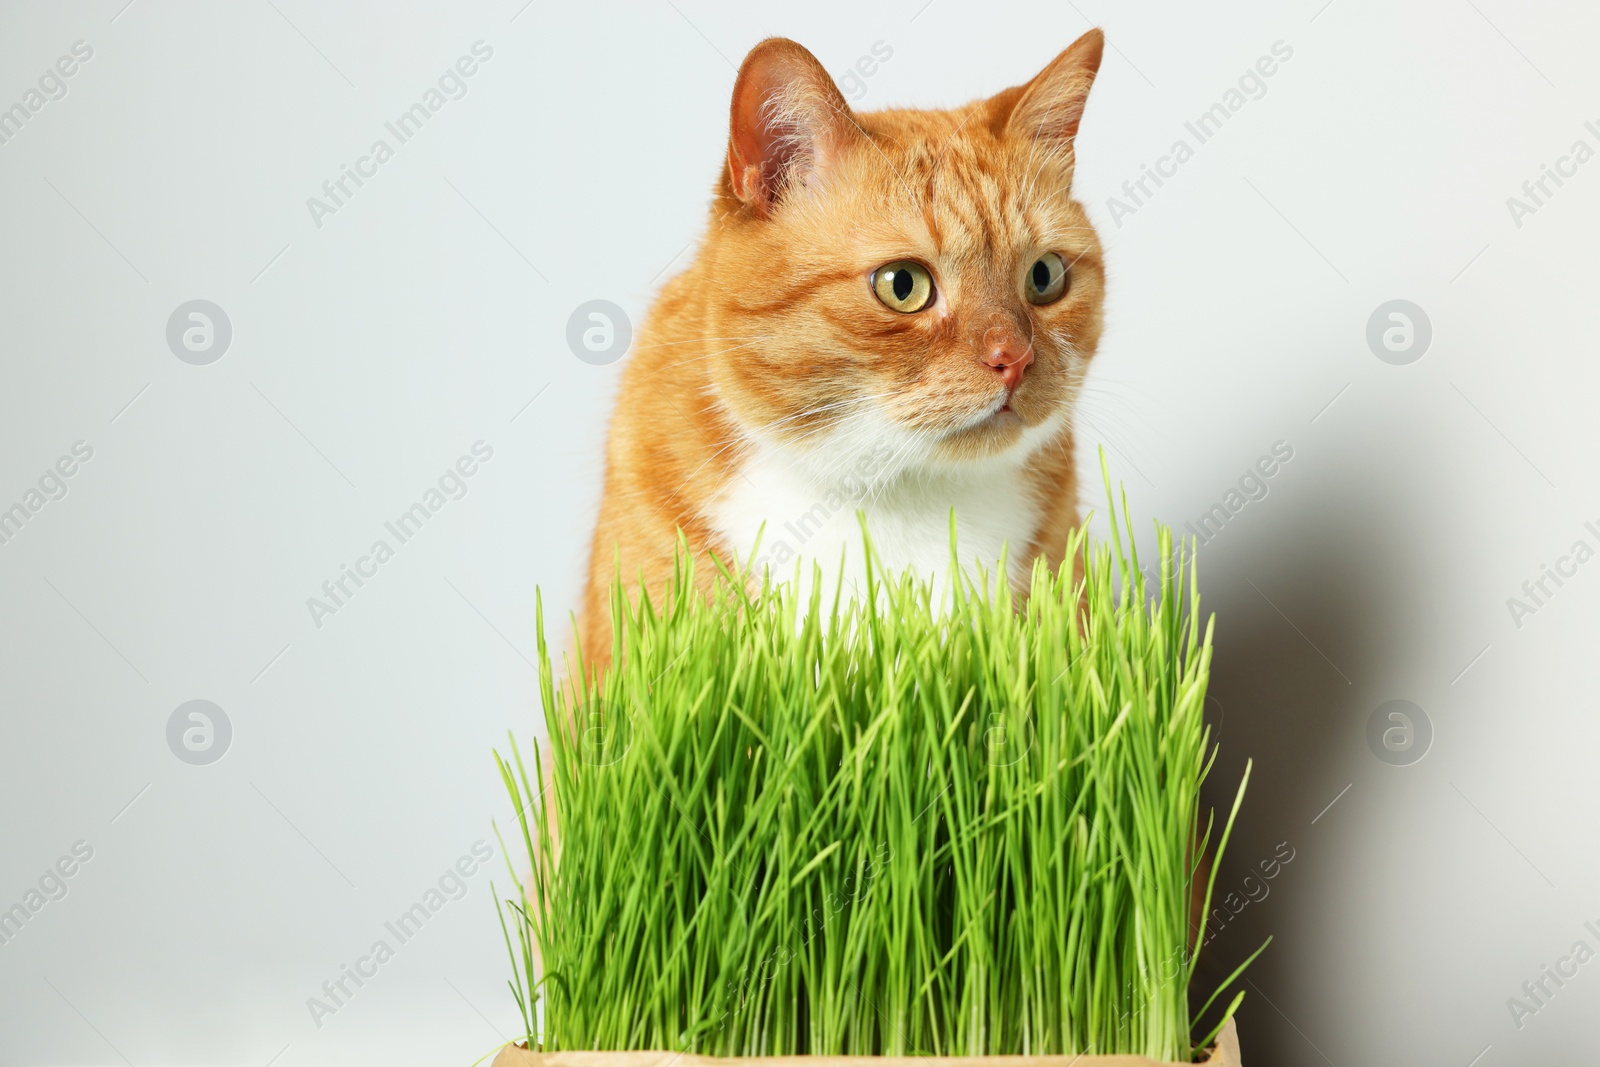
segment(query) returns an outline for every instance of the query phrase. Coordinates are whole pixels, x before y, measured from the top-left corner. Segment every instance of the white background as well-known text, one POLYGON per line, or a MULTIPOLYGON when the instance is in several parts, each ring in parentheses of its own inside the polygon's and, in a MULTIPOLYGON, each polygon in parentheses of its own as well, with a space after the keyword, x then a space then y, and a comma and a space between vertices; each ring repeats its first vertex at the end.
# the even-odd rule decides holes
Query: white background
POLYGON ((840 74, 881 41, 892 50, 856 106, 950 106, 1024 80, 1093 23, 1111 42, 1081 133, 1077 187, 1108 244, 1108 327, 1083 414, 1083 458, 1104 444, 1141 520, 1194 521, 1279 440, 1295 455, 1201 554, 1202 590, 1218 624, 1213 709, 1222 746, 1213 799, 1227 799, 1248 756, 1256 770, 1221 888, 1287 841, 1296 857, 1211 945, 1220 964, 1276 938, 1251 975, 1240 1023, 1247 1063, 1562 1065, 1592 1054, 1600 1025, 1600 961, 1587 965, 1519 1028, 1506 1002, 1600 920, 1594 665, 1600 562, 1589 563, 1518 627, 1505 602, 1600 520, 1593 325, 1600 162, 1590 162, 1518 226, 1506 203, 1600 119, 1593 5, 1467 0, 1188 4, 961 2, 738 4, 691 1, 348 4, 106 2, 0 8, 0 107, 10 106, 79 39, 94 55, 0 152, 0 509, 14 504, 79 439, 95 454, 0 552, 0 909, 14 904, 80 839, 95 854, 0 952, 0 1063, 469 1064, 516 1024, 487 880, 506 885, 500 856, 319 1029, 305 1003, 509 813, 489 753, 535 731, 535 589, 559 627, 579 588, 617 373, 573 358, 564 331, 578 303, 609 298, 639 320, 662 278, 686 263, 721 162, 734 64, 763 35, 794 36, 840 74), (479 439, 494 458, 335 615, 315 626, 306 604, 479 439), (320 229, 305 204, 480 39, 494 57, 320 229), (1280 40, 1294 55, 1144 206, 1114 224, 1108 202, 1280 40), (165 724, 177 705, 198 697, 225 708, 234 737, 220 762, 191 767, 168 750, 165 724), (1421 763, 1391 767, 1367 747, 1367 718, 1392 698, 1424 708, 1435 738, 1421 763), (1372 310, 1399 297, 1425 309, 1434 339, 1420 362, 1382 363, 1364 338, 1372 310), (180 362, 164 339, 175 307, 213 300, 232 321, 231 348, 208 367, 180 362))

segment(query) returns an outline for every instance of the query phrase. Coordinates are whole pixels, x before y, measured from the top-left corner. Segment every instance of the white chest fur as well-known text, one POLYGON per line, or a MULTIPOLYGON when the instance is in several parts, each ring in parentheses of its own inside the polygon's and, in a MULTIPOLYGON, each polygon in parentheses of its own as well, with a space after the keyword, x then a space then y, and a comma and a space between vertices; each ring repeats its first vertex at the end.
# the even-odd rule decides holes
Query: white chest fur
POLYGON ((912 566, 942 589, 951 569, 950 514, 955 509, 958 553, 964 568, 979 560, 992 574, 1005 546, 1012 583, 1024 580, 1030 566, 1025 556, 1041 521, 1043 507, 1019 462, 985 462, 968 469, 894 470, 892 449, 885 444, 826 465, 812 457, 802 460, 777 447, 763 445, 753 448, 723 494, 712 506, 709 519, 726 544, 746 560, 759 532, 762 540, 754 563, 770 567, 775 579, 791 579, 798 559, 803 592, 808 593, 815 563, 821 568, 825 598, 843 572, 847 596, 861 591, 865 570, 858 511, 864 512, 876 555, 891 574, 912 566))

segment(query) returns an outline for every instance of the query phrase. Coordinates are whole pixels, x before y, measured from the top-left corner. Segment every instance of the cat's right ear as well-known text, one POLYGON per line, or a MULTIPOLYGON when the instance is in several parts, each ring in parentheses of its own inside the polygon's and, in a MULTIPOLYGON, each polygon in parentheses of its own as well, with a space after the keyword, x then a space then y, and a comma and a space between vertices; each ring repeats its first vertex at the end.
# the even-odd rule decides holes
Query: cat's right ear
POLYGON ((862 134, 835 83, 817 59, 805 47, 785 38, 769 38, 755 46, 742 63, 734 88, 731 107, 728 164, 732 193, 760 217, 768 217, 784 197, 816 178, 824 168, 839 158, 862 134))

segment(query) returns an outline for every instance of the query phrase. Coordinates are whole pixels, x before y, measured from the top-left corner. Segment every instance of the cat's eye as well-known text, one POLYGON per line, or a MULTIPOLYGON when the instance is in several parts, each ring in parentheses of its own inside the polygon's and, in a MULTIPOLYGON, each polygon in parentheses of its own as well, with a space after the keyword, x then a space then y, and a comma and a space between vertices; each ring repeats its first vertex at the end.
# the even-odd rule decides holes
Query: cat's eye
POLYGON ((877 269, 872 275, 871 286, 875 295, 887 307, 901 313, 913 313, 922 310, 931 304, 934 294, 932 277, 926 267, 914 261, 902 260, 889 263, 877 269))
POLYGON ((1059 299, 1066 291, 1069 281, 1069 268, 1060 255, 1053 252, 1047 252, 1038 258, 1028 270, 1024 286, 1025 295, 1030 302, 1037 305, 1049 304, 1059 299))

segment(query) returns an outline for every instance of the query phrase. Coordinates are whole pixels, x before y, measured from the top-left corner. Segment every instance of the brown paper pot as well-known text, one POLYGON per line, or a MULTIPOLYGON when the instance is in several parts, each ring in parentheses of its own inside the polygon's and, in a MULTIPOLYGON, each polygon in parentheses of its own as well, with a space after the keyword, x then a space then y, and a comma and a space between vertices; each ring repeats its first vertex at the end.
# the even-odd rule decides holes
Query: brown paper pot
MULTIPOLYGON (((1040 1056, 1011 1055, 960 1057, 783 1056, 761 1057, 717 1057, 654 1051, 605 1052, 601 1051, 566 1051, 539 1054, 517 1045, 506 1045, 498 1054, 490 1067, 1161 1067, 1159 1062, 1137 1055, 1077 1056, 1056 1055, 1040 1056)), ((1219 1035, 1217 1045, 1202 1063, 1211 1067, 1242 1067, 1234 1022, 1230 1019, 1219 1035)))

